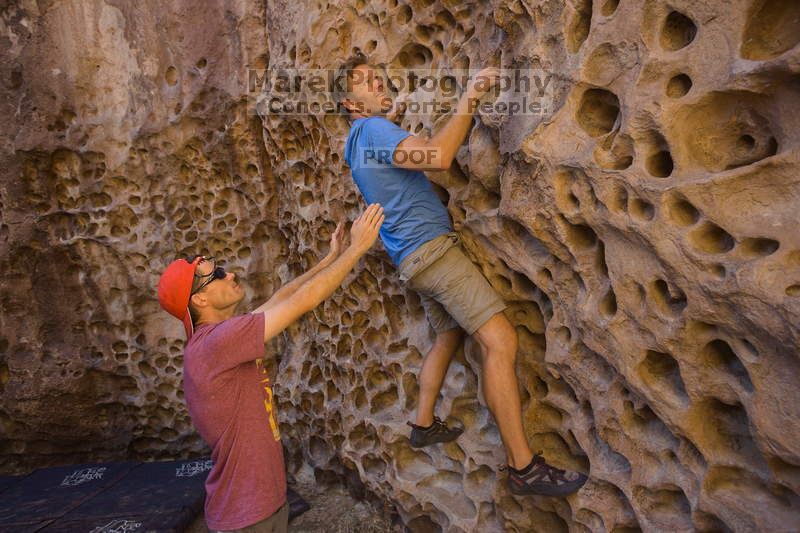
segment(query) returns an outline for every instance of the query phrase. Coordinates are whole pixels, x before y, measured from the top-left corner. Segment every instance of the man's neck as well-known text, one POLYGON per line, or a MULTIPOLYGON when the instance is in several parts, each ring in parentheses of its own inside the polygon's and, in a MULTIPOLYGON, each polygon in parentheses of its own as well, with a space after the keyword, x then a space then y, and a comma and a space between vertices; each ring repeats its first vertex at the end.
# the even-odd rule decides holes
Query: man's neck
POLYGON ((195 327, 208 324, 215 324, 233 317, 236 306, 232 306, 227 308, 219 310, 213 309, 207 311, 199 316, 195 327))
POLYGON ((352 112, 351 115, 352 120, 354 121, 361 118, 367 118, 379 116, 384 116, 383 114, 377 113, 370 114, 368 113, 364 113, 352 112))

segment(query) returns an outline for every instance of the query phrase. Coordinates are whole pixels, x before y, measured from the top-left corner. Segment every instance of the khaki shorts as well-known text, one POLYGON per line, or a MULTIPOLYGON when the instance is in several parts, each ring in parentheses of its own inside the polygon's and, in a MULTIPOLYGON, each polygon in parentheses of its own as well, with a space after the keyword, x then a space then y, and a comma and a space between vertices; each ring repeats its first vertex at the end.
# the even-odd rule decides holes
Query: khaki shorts
POLYGON ((471 335, 493 316, 506 308, 505 304, 480 271, 466 256, 459 245, 460 239, 457 233, 451 232, 428 241, 404 259, 399 266, 400 279, 410 288, 419 294, 429 322, 437 334, 461 326, 467 334, 471 335))
POLYGON ((273 514, 265 519, 254 524, 231 532, 225 531, 218 531, 214 533, 288 533, 289 504, 287 502, 273 514))

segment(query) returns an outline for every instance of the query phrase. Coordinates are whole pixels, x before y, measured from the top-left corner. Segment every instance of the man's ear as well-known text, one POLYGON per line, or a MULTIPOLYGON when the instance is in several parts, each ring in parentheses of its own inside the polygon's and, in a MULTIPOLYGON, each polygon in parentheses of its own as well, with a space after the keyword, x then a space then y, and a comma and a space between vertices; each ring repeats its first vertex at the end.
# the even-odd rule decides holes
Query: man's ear
POLYGON ((355 106, 353 102, 348 98, 346 98, 341 101, 342 104, 348 112, 352 112, 355 106))
POLYGON ((190 299, 191 302, 197 310, 198 309, 206 306, 208 302, 206 296, 202 293, 197 293, 192 295, 190 299))

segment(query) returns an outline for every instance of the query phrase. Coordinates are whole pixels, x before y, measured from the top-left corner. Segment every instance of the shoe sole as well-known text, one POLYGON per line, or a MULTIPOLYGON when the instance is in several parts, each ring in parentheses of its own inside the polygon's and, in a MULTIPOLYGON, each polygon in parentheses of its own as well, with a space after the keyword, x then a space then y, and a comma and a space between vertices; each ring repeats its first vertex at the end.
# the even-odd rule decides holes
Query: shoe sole
POLYGON ((578 491, 585 483, 586 479, 571 484, 558 487, 547 484, 538 484, 528 485, 529 488, 523 489, 519 489, 513 482, 509 481, 508 486, 512 494, 523 496, 524 495, 534 495, 560 497, 571 495, 578 491))
POLYGON ((429 442, 420 444, 410 441, 411 448, 421 448, 435 444, 441 443, 445 443, 455 441, 461 434, 460 432, 452 438, 445 440, 436 440, 429 442))

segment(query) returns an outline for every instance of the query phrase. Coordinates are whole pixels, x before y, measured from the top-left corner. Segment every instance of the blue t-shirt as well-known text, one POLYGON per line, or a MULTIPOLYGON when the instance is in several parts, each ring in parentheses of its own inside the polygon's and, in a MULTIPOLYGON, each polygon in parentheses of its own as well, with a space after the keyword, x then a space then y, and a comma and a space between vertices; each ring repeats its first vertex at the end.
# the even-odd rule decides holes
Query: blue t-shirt
POLYGON ((446 209, 434 191, 431 184, 423 172, 392 166, 392 157, 398 144, 412 134, 382 117, 368 117, 355 120, 351 127, 344 151, 345 160, 351 169, 353 178, 366 202, 381 204, 384 210, 385 220, 379 232, 389 256, 395 264, 399 265, 405 257, 427 241, 453 230, 446 209))

